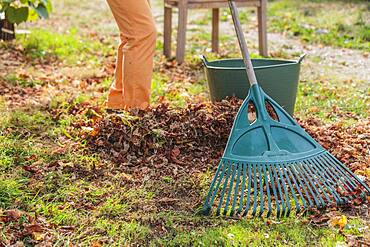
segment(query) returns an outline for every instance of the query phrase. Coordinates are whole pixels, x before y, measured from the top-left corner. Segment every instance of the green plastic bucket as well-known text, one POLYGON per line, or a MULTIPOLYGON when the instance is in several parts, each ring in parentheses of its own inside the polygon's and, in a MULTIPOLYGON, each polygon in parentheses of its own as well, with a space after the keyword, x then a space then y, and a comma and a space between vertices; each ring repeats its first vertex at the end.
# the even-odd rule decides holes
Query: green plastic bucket
MULTIPOLYGON (((298 86, 301 63, 305 55, 302 55, 298 61, 267 59, 252 59, 252 63, 255 71, 258 82, 266 93, 281 105, 289 114, 293 115, 297 92, 298 86)), ((219 101, 226 98, 228 96, 235 96, 242 99, 246 98, 249 90, 249 85, 244 64, 242 59, 229 59, 217 60, 209 62, 204 55, 200 56, 200 57, 205 67, 205 71, 208 82, 212 102, 219 101)))

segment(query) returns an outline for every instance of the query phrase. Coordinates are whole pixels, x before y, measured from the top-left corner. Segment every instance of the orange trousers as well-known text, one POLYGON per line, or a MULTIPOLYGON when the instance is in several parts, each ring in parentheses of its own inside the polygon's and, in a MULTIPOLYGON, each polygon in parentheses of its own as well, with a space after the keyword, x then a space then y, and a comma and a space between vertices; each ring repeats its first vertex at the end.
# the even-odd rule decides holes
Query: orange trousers
POLYGON ((107 0, 120 31, 121 42, 118 49, 116 64, 115 79, 109 91, 107 103, 107 108, 112 109, 126 109, 137 108, 144 109, 148 107, 150 103, 150 93, 153 65, 153 59, 155 51, 157 33, 154 20, 148 0, 107 0))

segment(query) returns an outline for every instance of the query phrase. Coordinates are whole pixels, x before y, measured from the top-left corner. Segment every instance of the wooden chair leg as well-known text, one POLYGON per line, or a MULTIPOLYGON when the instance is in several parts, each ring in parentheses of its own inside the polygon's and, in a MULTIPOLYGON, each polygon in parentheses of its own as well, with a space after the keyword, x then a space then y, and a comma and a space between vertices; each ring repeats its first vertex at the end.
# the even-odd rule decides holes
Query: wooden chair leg
POLYGON ((171 58, 171 49, 172 23, 172 8, 166 7, 164 9, 164 31, 163 54, 164 54, 166 58, 171 58))
POLYGON ((267 22, 266 18, 267 12, 267 0, 261 0, 261 4, 259 8, 258 6, 257 12, 258 16, 258 23, 259 43, 259 51, 260 55, 264 56, 268 56, 267 39, 267 22))
POLYGON ((186 34, 187 16, 188 12, 187 5, 187 0, 180 0, 178 4, 179 14, 178 19, 178 23, 177 44, 176 59, 179 64, 180 64, 184 62, 186 43, 186 34))
POLYGON ((219 51, 219 9, 217 8, 213 9, 212 10, 212 52, 218 53, 219 51))

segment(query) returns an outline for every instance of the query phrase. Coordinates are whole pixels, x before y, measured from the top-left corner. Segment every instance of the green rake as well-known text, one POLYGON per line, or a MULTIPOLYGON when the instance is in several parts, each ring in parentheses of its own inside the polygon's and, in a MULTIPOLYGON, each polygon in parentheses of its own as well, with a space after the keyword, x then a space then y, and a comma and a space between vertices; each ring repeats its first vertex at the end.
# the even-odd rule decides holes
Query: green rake
POLYGON ((217 208, 215 213, 231 216, 270 216, 275 209, 277 217, 288 216, 294 207, 297 213, 306 211, 315 207, 321 209, 329 205, 345 205, 358 196, 366 198, 365 189, 370 195, 370 188, 338 160, 321 146, 300 127, 289 114, 262 90, 258 85, 238 17, 238 12, 234 1, 228 0, 233 20, 251 88, 235 119, 224 153, 211 185, 204 207, 204 214, 210 214, 213 207, 217 208), (255 110, 256 118, 251 120, 252 106, 255 110))

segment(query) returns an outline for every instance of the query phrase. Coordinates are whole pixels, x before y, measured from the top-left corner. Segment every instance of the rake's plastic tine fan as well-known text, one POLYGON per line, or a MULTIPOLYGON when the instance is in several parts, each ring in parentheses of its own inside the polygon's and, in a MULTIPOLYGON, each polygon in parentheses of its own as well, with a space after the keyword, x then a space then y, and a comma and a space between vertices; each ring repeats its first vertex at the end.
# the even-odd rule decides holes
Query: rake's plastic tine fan
POLYGON ((240 47, 242 52, 248 78, 251 85, 249 93, 237 115, 232 128, 227 145, 212 183, 204 205, 204 213, 209 214, 213 206, 217 207, 216 214, 230 215, 253 216, 271 215, 274 207, 277 217, 287 216, 293 207, 298 212, 314 207, 323 208, 329 204, 335 203, 341 205, 351 200, 361 192, 360 196, 365 197, 366 191, 370 194, 370 188, 339 161, 321 146, 300 127, 289 114, 260 88, 257 81, 238 17, 238 12, 234 1, 229 0, 229 4, 240 47), (252 122, 248 119, 251 105, 255 108, 256 119, 252 122))

